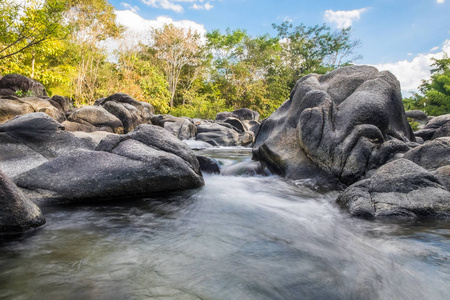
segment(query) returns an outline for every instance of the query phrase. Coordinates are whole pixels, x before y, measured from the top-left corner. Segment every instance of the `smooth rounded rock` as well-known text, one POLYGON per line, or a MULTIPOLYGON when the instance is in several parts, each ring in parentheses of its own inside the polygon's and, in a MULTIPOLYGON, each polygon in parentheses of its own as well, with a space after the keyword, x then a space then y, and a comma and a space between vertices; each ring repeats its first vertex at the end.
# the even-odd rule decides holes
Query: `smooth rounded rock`
POLYGON ((32 200, 39 203, 48 201, 67 202, 131 199, 150 197, 158 193, 184 190, 201 187, 204 183, 197 158, 189 147, 162 128, 151 125, 139 125, 135 130, 125 135, 109 135, 100 142, 95 151, 80 149, 69 152, 15 177, 14 180, 19 187, 23 189, 32 200))
POLYGON ((0 232, 12 232, 23 231, 44 225, 46 221, 39 208, 24 195, 17 187, 12 180, 9 179, 4 173, 0 171, 0 232))

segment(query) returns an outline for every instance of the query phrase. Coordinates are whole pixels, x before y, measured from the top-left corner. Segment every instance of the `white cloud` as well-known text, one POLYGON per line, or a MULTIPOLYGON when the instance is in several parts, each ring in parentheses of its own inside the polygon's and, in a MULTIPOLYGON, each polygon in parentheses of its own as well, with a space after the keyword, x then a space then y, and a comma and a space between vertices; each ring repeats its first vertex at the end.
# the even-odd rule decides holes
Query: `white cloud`
POLYGON ((445 0, 437 0, 437 3, 440 4, 445 3, 445 0))
POLYGON ((140 33, 145 36, 151 29, 156 28, 162 28, 166 24, 173 24, 178 27, 186 28, 190 28, 196 31, 203 36, 207 33, 204 25, 189 20, 185 20, 175 21, 170 17, 160 16, 153 20, 145 19, 134 12, 130 10, 126 10, 122 11, 115 11, 116 15, 116 19, 119 24, 125 26, 128 30, 140 33))
POLYGON ((203 4, 204 0, 141 0, 141 2, 151 7, 165 9, 174 11, 178 13, 182 13, 184 11, 184 7, 179 3, 193 3, 193 4, 190 8, 198 10, 209 10, 213 8, 213 5, 212 5, 208 2, 202 5, 202 4, 197 4, 197 2, 203 4))
POLYGON ((430 52, 434 52, 440 49, 437 45, 436 47, 431 48, 430 51, 430 52))
POLYGON ((346 28, 352 26, 353 22, 359 20, 362 13, 366 12, 369 8, 364 8, 360 9, 347 11, 340 11, 326 10, 324 14, 324 16, 325 22, 334 23, 336 24, 337 28, 346 28))
POLYGON ((422 79, 428 80, 430 77, 431 64, 433 63, 432 58, 441 59, 444 55, 444 53, 450 54, 450 40, 446 40, 443 45, 440 52, 436 53, 430 53, 420 54, 416 56, 411 60, 404 60, 392 63, 381 64, 373 65, 380 70, 388 70, 394 74, 400 82, 402 90, 404 96, 412 92, 417 92, 418 88, 422 81, 422 79))
POLYGON ((209 10, 213 8, 214 6, 212 5, 208 2, 203 5, 199 5, 195 3, 189 8, 191 8, 195 10, 209 10))
POLYGON ((142 2, 143 3, 149 6, 156 8, 160 8, 170 10, 172 10, 178 13, 180 13, 184 11, 183 7, 181 5, 173 3, 172 1, 166 0, 141 0, 142 2))
POLYGON ((135 6, 132 6, 131 4, 123 2, 121 2, 121 6, 125 7, 126 9, 130 10, 135 13, 137 13, 138 10, 139 12, 139 7, 135 6))

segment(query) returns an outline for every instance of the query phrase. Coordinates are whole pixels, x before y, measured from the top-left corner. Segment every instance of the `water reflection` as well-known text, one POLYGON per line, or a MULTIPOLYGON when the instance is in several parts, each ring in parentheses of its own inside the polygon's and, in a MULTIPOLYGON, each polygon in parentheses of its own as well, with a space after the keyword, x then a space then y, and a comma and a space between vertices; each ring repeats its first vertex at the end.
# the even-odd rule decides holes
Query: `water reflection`
MULTIPOLYGON (((172 299, 445 299, 450 293, 450 265, 448 258, 450 251, 450 225, 445 222, 417 223, 379 223, 350 218, 335 206, 336 193, 322 194, 282 180, 277 177, 246 177, 206 175, 206 186, 192 193, 173 194, 127 203, 42 207, 48 224, 23 236, 3 237, 0 246, 0 298, 9 299, 172 299)), ((227 154, 224 150, 209 154, 225 164, 247 160, 249 153, 239 149, 227 154)))

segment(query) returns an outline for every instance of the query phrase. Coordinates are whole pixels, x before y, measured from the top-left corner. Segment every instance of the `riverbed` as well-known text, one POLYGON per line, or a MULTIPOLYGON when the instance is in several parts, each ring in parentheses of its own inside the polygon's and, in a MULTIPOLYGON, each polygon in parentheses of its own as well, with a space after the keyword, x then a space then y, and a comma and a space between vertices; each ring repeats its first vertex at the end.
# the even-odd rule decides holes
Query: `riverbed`
MULTIPOLYGON (((324 193, 302 183, 285 180, 277 176, 249 176, 236 171, 230 173, 239 175, 204 175, 206 186, 193 191, 156 196, 152 198, 74 205, 48 205, 41 208, 47 220, 47 225, 23 234, 0 236, 0 299, 448 299, 450 292, 450 221, 381 222, 352 218, 335 204, 337 192, 324 193)), ((226 172, 238 164, 250 163, 251 151, 247 148, 214 148, 197 152, 218 159, 226 172)))

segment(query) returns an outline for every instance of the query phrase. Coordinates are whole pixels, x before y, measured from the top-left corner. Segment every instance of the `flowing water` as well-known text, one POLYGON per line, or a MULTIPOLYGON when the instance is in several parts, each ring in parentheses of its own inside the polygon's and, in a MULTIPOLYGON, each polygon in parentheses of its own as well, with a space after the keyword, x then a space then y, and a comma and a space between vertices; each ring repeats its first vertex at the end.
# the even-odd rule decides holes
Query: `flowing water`
MULTIPOLYGON (((0 299, 289 299, 450 299, 450 222, 377 222, 351 218, 334 204, 337 193, 321 194, 294 182, 288 182, 278 177, 205 175, 206 186, 194 191, 122 203, 58 206, 47 206, 42 208, 47 220, 47 225, 24 234, 0 236, 0 299)), ((248 149, 211 149, 201 153, 217 158, 227 170, 237 163, 246 164, 251 154, 248 149)))

